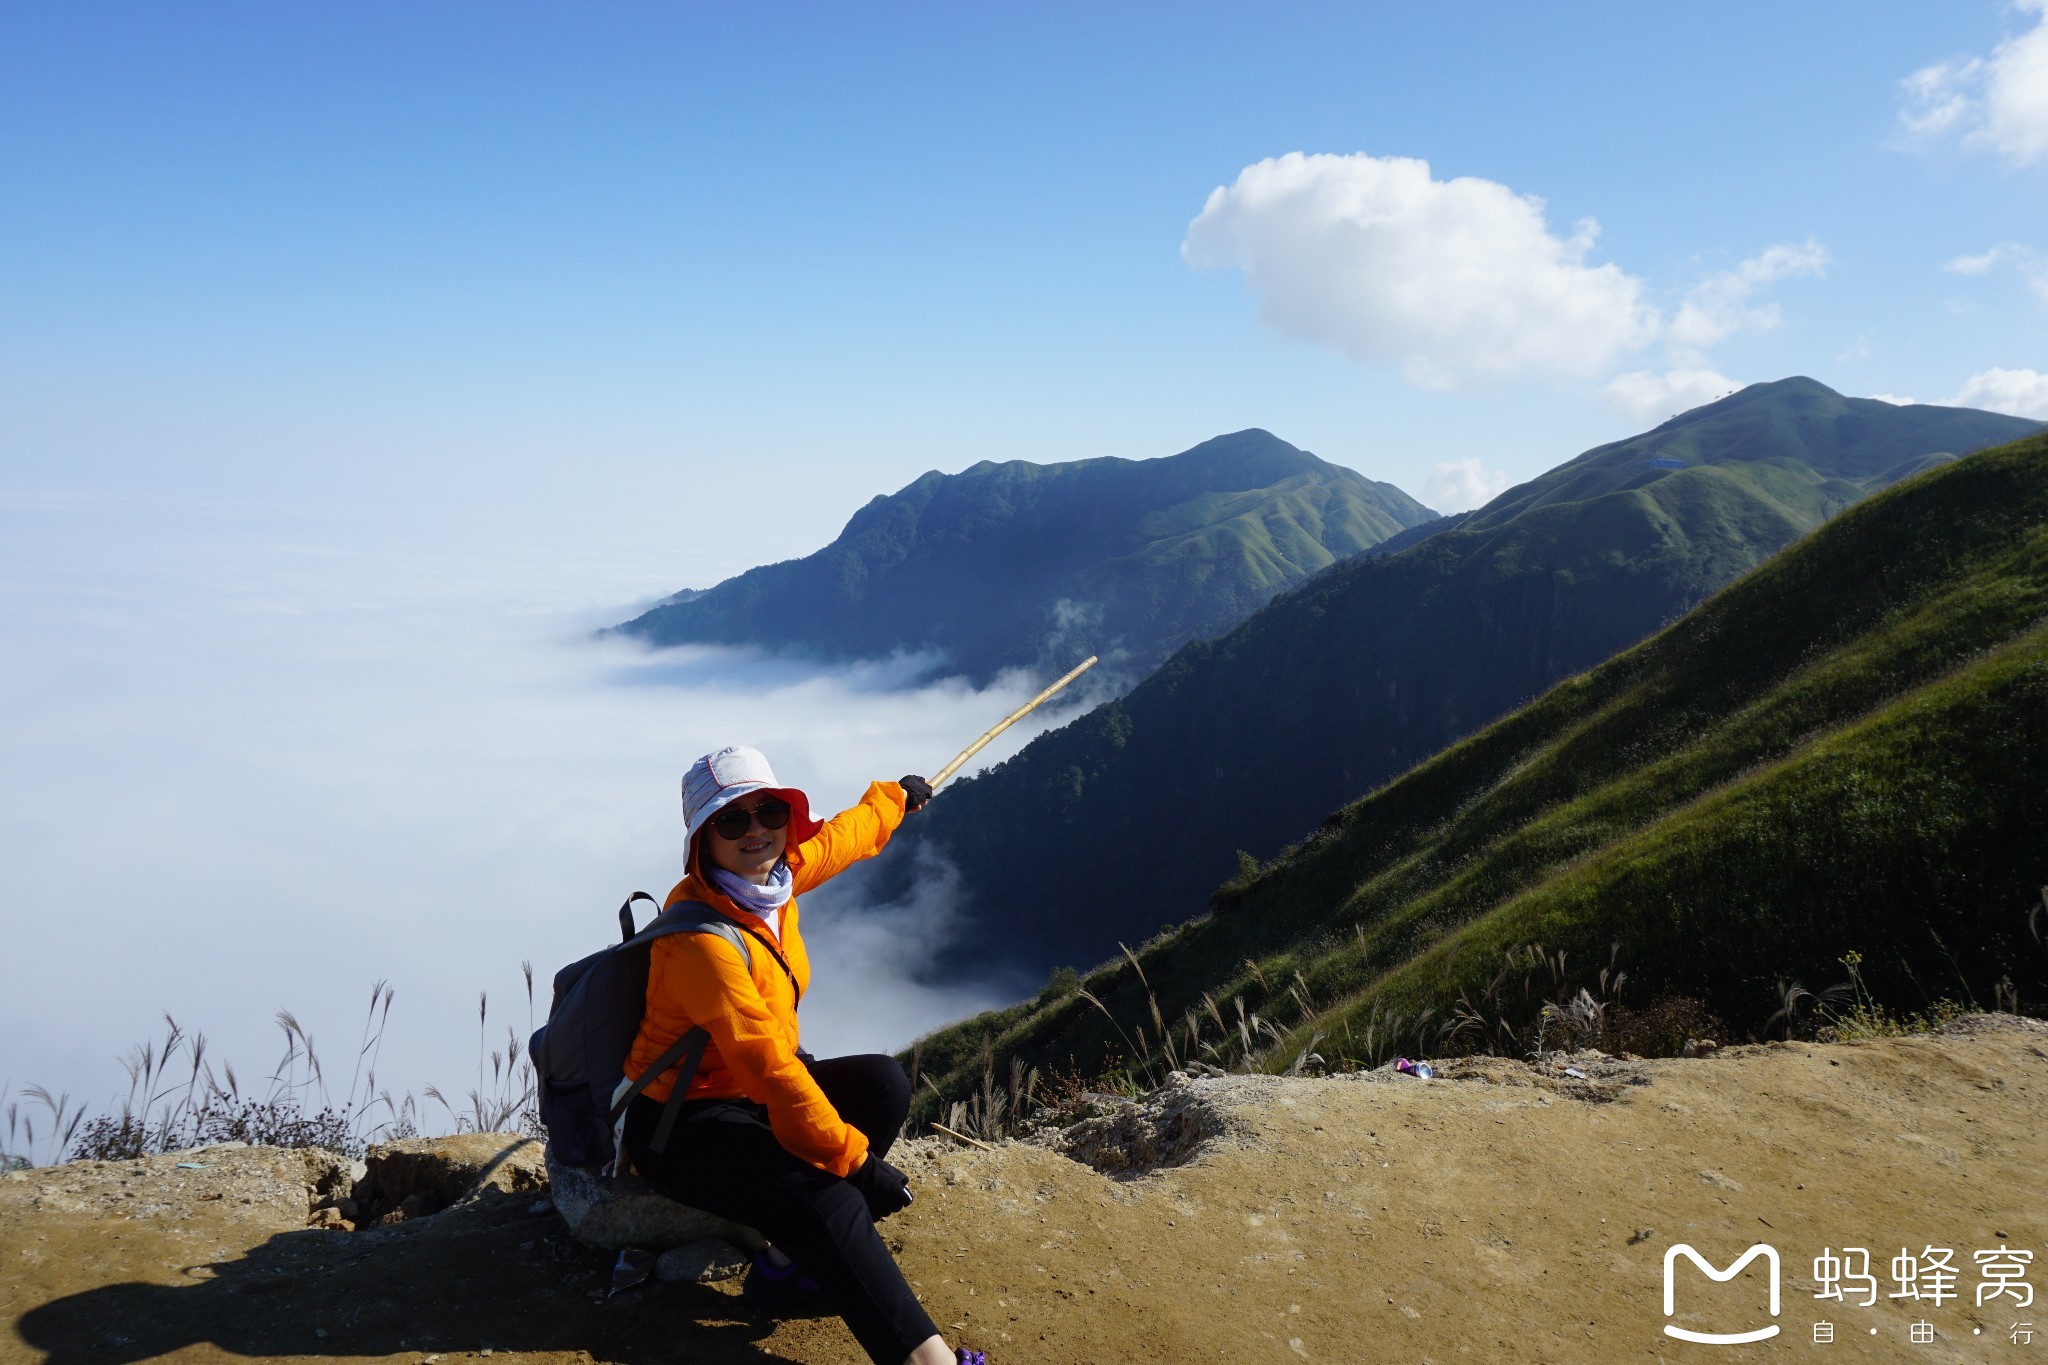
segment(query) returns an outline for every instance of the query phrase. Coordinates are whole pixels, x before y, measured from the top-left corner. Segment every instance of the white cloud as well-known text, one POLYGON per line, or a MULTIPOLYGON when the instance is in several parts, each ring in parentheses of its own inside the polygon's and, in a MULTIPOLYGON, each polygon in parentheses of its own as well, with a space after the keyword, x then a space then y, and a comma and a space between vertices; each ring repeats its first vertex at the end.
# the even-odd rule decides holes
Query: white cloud
POLYGON ((1964 126, 1976 117, 1978 98, 1975 91, 1983 79, 1984 63, 1977 59, 1933 64, 1909 75, 1900 82, 1901 94, 1900 121, 1909 134, 1920 139, 1939 137, 1964 126))
POLYGON ((1868 396, 1872 399, 1897 406, 1909 406, 1918 404, 1918 400, 1911 397, 1895 395, 1887 393, 1876 393, 1868 396))
POLYGON ((2018 248, 2012 244, 2004 244, 1977 255, 1958 256, 1944 264, 1943 271, 1950 273, 1973 276, 1987 274, 1992 268, 2018 248))
POLYGON ((1656 338, 1659 318, 1644 300, 1645 284, 1614 265, 1586 263, 1599 229, 1589 218, 1565 238, 1548 230, 1542 200, 1479 178, 1433 179, 1428 162, 1412 158, 1292 153, 1245 167, 1233 185, 1214 190, 1181 244, 1184 260, 1197 269, 1243 268, 1267 323, 1287 334, 1371 363, 1397 366, 1413 384, 1445 390, 1475 380, 1533 372, 1589 377, 1656 338))
POLYGON ((2028 166, 2048 154, 2048 0, 2018 0, 2016 9, 2039 16, 2030 30, 2002 41, 1988 58, 1967 58, 1933 64, 1911 74, 1901 82, 1900 122, 1910 138, 1921 142, 1960 133, 1966 146, 1989 150, 2016 165, 2028 166))
MULTIPOLYGON (((1566 238, 1550 232, 1541 199, 1479 178, 1434 179, 1428 162, 1412 158, 1292 153, 1245 167, 1234 184, 1214 190, 1182 241, 1183 258, 1196 269, 1242 268, 1269 326, 1367 363, 1394 366, 1412 383, 1437 390, 1526 373, 1595 379, 1660 341, 1668 347, 1668 375, 1640 372, 1609 380, 1607 399, 1632 415, 1671 412, 1670 404, 1731 383, 1711 371, 1704 350, 1741 330, 1775 327, 1780 311, 1756 297, 1778 281, 1823 273, 1828 253, 1815 241, 1779 244, 1695 284, 1669 318, 1646 299, 1647 285, 1615 264, 1588 264, 1599 226, 1587 218, 1566 238)), ((1447 474, 1448 496, 1467 497, 1474 486, 1447 474)))
POLYGON ((2010 265, 2019 272, 2031 291, 2044 302, 2048 302, 2048 261, 2028 246, 2017 243, 2001 243, 1981 253, 1956 257, 1943 265, 1944 272, 1967 276, 1980 276, 1988 274, 2000 265, 2010 265))
POLYGON ((2017 163, 2030 164, 2048 153, 2048 0, 2021 0, 2020 8, 2040 15, 2033 30, 2001 43, 1990 60, 1983 126, 1976 136, 1984 143, 2017 163))
MULTIPOLYGON (((727 741, 753 742, 828 812, 853 803, 869 780, 934 769, 1033 690, 1018 679, 979 692, 956 681, 907 688, 919 659, 829 669, 748 652, 705 648, 650 652, 624 640, 590 640, 587 628, 627 614, 563 611, 564 581, 583 568, 575 546, 484 540, 464 553, 222 513, 206 524, 170 508, 114 514, 0 504, 0 629, 13 644, 0 700, 0 905, 8 906, 0 970, 0 1083, 41 1083, 100 1104, 126 1086, 114 1058, 159 1030, 161 1010, 202 1031, 246 1081, 277 1057, 272 1011, 288 1007, 315 1033, 339 1091, 370 981, 388 977, 397 992, 379 1075, 398 1094, 433 1082, 454 1099, 476 1083, 478 991, 490 993, 489 1047, 528 1027, 518 963, 535 963, 543 1013, 549 973, 607 942, 626 891, 666 892, 680 873, 678 779, 693 756, 727 741)), ((804 904, 816 975, 804 1008, 806 1044, 821 1054, 882 1049, 1001 1000, 1000 986, 972 978, 931 986, 916 980, 923 951, 944 935, 955 889, 943 869, 927 869, 917 898, 870 912, 827 894, 804 904)), ((1073 713, 1029 717, 979 757, 992 763, 1073 713)))
POLYGON ((1640 371, 1621 374, 1610 380, 1602 389, 1602 397, 1611 408, 1646 426, 1654 426, 1680 413, 1725 396, 1742 385, 1716 371, 1705 368, 1677 368, 1664 372, 1640 371))
POLYGON ((1464 511, 1483 505, 1508 487, 1511 478, 1503 471, 1486 469, 1478 457, 1437 464, 1425 482, 1425 501, 1428 506, 1445 513, 1464 511))
POLYGON ((1781 316, 1776 305, 1753 306, 1752 299, 1760 290, 1782 279, 1822 275, 1828 262, 1828 252, 1817 242, 1810 239, 1801 244, 1777 244, 1729 270, 1712 275, 1689 291, 1668 328, 1667 339, 1672 346, 1694 351, 1716 344, 1744 327, 1765 331, 1777 325, 1781 316))
POLYGON ((1971 376, 1953 398, 1945 400, 1947 405, 1983 409, 2038 420, 2048 420, 2048 375, 2029 369, 2006 369, 1994 367, 1971 376))
POLYGON ((1679 414, 1727 395, 1743 386, 1711 366, 1705 350, 1742 330, 1767 330, 1779 324, 1780 311, 1775 304, 1757 304, 1755 295, 1780 280, 1823 275, 1829 255, 1822 245, 1810 238, 1803 243, 1776 244, 1728 269, 1708 276, 1689 289, 1663 332, 1667 355, 1667 369, 1643 369, 1615 375, 1602 387, 1601 398, 1610 408, 1648 427, 1679 414))

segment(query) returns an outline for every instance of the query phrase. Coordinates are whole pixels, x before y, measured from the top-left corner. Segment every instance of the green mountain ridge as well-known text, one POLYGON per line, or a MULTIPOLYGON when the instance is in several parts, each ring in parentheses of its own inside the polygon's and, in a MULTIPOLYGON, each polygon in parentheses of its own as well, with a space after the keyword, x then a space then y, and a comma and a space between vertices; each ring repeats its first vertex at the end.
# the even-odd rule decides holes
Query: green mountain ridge
MULTIPOLYGON (((1730 451, 1758 452, 1755 458, 1813 486, 1809 497, 1856 499, 1947 458, 1984 447, 1987 431, 2006 430, 2009 440, 2039 424, 1974 410, 1846 398, 1811 379, 1797 377, 1751 387, 1729 398, 1684 413, 1639 436, 1594 449, 1498 497, 1472 515, 1472 526, 1497 526, 1534 507, 1550 503, 1579 501, 1656 482, 1671 461, 1679 468, 1730 463, 1730 451), (1782 467, 1787 456, 1807 465, 1807 472, 1782 467)), ((1800 500, 1796 486, 1779 490, 1800 500)))
MULTIPOLYGON (((1035 740, 1008 762, 956 786, 899 839, 928 844, 958 867, 970 892, 949 964, 1000 962, 1033 981, 1055 964, 1095 961, 1197 911, 1244 854, 1266 859, 1332 811, 1576 673, 1641 640, 1900 473, 2035 430, 2039 424, 1993 414, 1846 399, 1807 378, 1753 386, 1632 439, 1598 448, 1506 493, 1455 524, 1393 554, 1365 554, 1329 567, 1220 637, 1189 644, 1129 694, 1035 740)), ((906 895, 912 860, 898 857, 862 876, 860 893, 884 901, 906 895)))
POLYGON ((1209 916, 1162 933, 1132 956, 922 1040, 917 1060, 938 1094, 965 1096, 1011 1063, 1092 1075, 1123 1060, 1155 1072, 1189 1058, 1283 1070, 1310 1050, 1372 1063, 1391 1055, 1524 1050, 1548 1028, 1554 1043, 1628 1027, 1674 1048, 1690 1022, 1718 1016, 1740 1035, 1786 1030, 1803 1007, 1793 982, 1818 990, 1856 973, 1867 999, 1894 1012, 1927 1008, 1936 999, 2040 1008, 2048 989, 2042 882, 2048 879, 2048 437, 2037 436, 1931 470, 1853 508, 1649 640, 1548 693, 1341 810, 1270 866, 1224 885, 1209 916))
POLYGON ((1102 458, 1051 464, 981 462, 956 475, 928 473, 895 494, 877 497, 854 515, 834 543, 808 557, 754 569, 687 598, 680 594, 616 629, 660 645, 697 643, 758 644, 839 659, 880 657, 899 651, 937 650, 948 668, 982 684, 1007 667, 1049 674, 1096 652, 1112 670, 1135 681, 1189 640, 1220 633, 1312 573, 1436 516, 1400 490, 1327 462, 1256 429, 1216 438, 1172 457, 1142 461, 1102 458))

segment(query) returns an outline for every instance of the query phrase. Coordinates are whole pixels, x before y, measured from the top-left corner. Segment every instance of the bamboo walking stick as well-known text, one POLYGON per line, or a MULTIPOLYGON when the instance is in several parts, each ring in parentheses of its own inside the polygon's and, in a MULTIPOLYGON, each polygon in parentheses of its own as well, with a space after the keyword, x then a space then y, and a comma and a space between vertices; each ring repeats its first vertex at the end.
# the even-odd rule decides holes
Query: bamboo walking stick
POLYGON ((1025 705, 988 730, 930 779, 930 784, 934 791, 980 750, 1016 722, 1053 696, 1097 662, 1097 656, 1090 656, 1079 665, 1045 689, 1025 705))

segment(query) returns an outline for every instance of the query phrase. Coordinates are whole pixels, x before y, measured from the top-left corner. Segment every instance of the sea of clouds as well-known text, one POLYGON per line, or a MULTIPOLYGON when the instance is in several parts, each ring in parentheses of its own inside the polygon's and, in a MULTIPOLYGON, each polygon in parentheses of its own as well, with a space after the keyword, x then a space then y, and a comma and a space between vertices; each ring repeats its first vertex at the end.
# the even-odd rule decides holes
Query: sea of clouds
MULTIPOLYGON (((754 743, 825 812, 854 803, 870 780, 931 771, 1031 692, 1021 677, 981 690, 933 676, 930 658, 826 666, 755 651, 703 648, 656 651, 592 632, 637 611, 657 588, 707 583, 748 563, 693 563, 674 550, 569 544, 491 526, 403 525, 375 515, 56 496, 0 501, 0 625, 10 642, 0 672, 0 1032, 6 1103, 34 1083, 101 1107, 128 1090, 119 1059, 174 1018, 256 1090, 284 1048, 275 1013, 286 1008, 315 1038, 333 1098, 345 1095, 374 981, 394 990, 377 1088, 418 1095, 433 1084, 460 1108, 484 1057, 529 1027, 522 961, 534 965, 539 1015, 553 969, 608 942, 627 891, 665 892, 680 874, 679 776, 696 755, 728 742, 754 743)), ((820 1055, 901 1047, 925 1030, 1002 1001, 991 983, 917 980, 962 891, 950 869, 934 862, 910 903, 879 907, 806 901, 815 982, 803 1005, 805 1044, 820 1055)), ((1004 758, 1071 709, 1016 726, 973 765, 1004 758)))

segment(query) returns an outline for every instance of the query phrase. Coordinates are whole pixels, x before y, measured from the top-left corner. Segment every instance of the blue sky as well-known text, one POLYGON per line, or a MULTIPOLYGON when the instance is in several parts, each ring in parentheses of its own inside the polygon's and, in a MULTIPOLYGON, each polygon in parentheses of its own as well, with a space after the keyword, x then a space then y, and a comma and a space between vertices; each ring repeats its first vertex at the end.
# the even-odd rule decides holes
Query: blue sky
MULTIPOLYGON (((1904 80, 1949 62, 1945 97, 1990 99, 1980 62, 2038 28, 2039 10, 1986 4, 1442 6, 111 6, 15 7, 0 42, 0 449, 5 491, 317 499, 510 519, 535 534, 655 536, 709 505, 761 511, 733 563, 815 549, 868 496, 979 459, 1169 454, 1219 431, 1257 425, 1424 496, 1437 464, 1467 460, 1516 479, 1649 422, 1604 392, 1616 374, 1683 372, 1745 382, 1807 372, 1846 391, 1943 400, 1985 371, 2048 371, 2048 290, 2025 287, 2026 251, 2048 252, 2048 157, 2001 150, 1963 117, 1915 135, 1904 80), (1810 251, 1807 263, 1756 285, 1726 339, 1684 355, 1646 336, 1574 373, 1526 363, 1428 388, 1403 367, 1401 325, 1333 290, 1331 327, 1288 328, 1263 317, 1256 258, 1294 248, 1260 232, 1196 270, 1181 247, 1209 195, 1263 160, 1293 154, 1426 160, 1434 183, 1470 177, 1543 201, 1544 230, 1563 241, 1588 217, 1600 226, 1575 268, 1622 273, 1667 320, 1701 287, 1776 246, 1810 251), (2004 246, 2007 254, 1975 276, 1942 267, 2004 246), (1347 327, 1376 334, 1364 357, 1328 339, 1347 327)), ((1302 264, 1328 275, 1386 244, 1361 238, 1302 264)), ((1500 325, 1526 330, 1548 304, 1539 295, 1500 325)))
MULTIPOLYGON (((931 770, 1031 688, 904 687, 902 661, 826 671, 715 649, 664 661, 588 634, 654 596, 818 548, 871 496, 983 459, 1159 456, 1254 425, 1451 509, 1738 383, 1807 373, 1849 393, 1977 401, 2048 417, 2048 4, 1151 5, 15 5, 0 13, 0 637, 0 1103, 32 1081, 104 1102, 117 1055, 173 1013, 250 1076, 270 1057, 277 1006, 345 1050, 373 979, 398 989, 387 1084, 460 1093, 476 1061, 475 995, 491 991, 496 1031, 525 959, 545 972, 597 945, 624 890, 668 886, 680 851, 675 781, 699 752, 753 741, 829 809, 875 778, 931 770)), ((935 871, 911 903, 807 920, 824 971, 805 1026, 820 1053, 900 1044, 1017 983, 911 981, 902 945, 939 941, 964 889, 935 871)))

